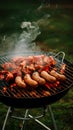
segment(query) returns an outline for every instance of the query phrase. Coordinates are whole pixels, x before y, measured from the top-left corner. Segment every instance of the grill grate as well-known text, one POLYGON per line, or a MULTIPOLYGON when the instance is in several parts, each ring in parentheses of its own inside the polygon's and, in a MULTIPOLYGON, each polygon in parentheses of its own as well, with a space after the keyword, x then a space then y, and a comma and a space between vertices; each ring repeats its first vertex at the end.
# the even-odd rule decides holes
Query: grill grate
MULTIPOLYGON (((65 73, 66 77, 66 81, 65 82, 61 82, 60 85, 59 85, 56 87, 51 84, 51 88, 47 88, 44 86, 40 86, 36 89, 31 91, 29 89, 25 90, 27 89, 18 89, 17 87, 13 88, 10 88, 9 84, 8 83, 4 81, 0 81, 0 94, 1 96, 5 96, 19 98, 38 98, 46 96, 50 96, 51 94, 51 96, 60 92, 67 88, 71 85, 72 85, 73 81, 73 65, 66 61, 65 62, 66 66, 65 73)), ((11 62, 11 60, 13 56, 3 56, 5 57, 0 57, 0 64, 2 64, 6 62, 11 62)), ((59 60, 57 59, 56 58, 57 62, 56 67, 57 67, 57 71, 60 71, 61 67, 61 63, 57 61, 59 60)), ((0 65, 0 70, 3 69, 0 65)))

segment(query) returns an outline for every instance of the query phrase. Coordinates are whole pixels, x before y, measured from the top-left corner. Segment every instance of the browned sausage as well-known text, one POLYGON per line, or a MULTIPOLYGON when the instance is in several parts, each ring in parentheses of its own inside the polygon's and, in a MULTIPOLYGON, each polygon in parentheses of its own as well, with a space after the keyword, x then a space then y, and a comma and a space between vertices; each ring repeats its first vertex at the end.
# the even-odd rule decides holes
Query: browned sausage
POLYGON ((27 74, 24 76, 24 80, 29 86, 36 87, 38 86, 38 82, 32 79, 30 75, 31 74, 27 74))
POLYGON ((47 82, 46 81, 44 78, 40 77, 39 73, 38 72, 34 72, 32 75, 32 77, 36 82, 37 80, 38 84, 43 85, 47 82))
POLYGON ((17 76, 15 79, 15 84, 16 82, 17 86, 25 88, 26 86, 25 81, 24 83, 21 77, 22 76, 17 76))
POLYGON ((65 80, 66 78, 66 76, 62 74, 60 74, 54 70, 51 70, 50 74, 56 78, 60 80, 65 80))
POLYGON ((44 71, 42 71, 41 74, 41 76, 45 79, 50 82, 55 82, 56 80, 56 78, 55 77, 50 75, 48 72, 44 71))

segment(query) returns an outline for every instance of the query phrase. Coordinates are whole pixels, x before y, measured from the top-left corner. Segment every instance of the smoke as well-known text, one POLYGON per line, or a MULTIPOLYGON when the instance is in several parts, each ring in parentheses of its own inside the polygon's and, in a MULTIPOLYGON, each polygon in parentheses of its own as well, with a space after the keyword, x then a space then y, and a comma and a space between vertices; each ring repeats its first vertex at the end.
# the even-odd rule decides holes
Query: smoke
POLYGON ((39 34, 40 34, 39 27, 35 22, 30 23, 32 22, 22 22, 21 25, 21 27, 23 31, 19 37, 18 40, 17 45, 16 43, 15 51, 28 51, 33 49, 33 47, 34 49, 36 45, 34 41, 39 34))
POLYGON ((8 36, 4 35, 4 36, 1 43, 2 45, 2 50, 5 52, 11 52, 13 53, 17 52, 21 53, 27 51, 33 51, 34 50, 35 52, 36 48, 38 51, 40 48, 37 49, 36 44, 34 41, 41 32, 40 33, 39 27, 36 22, 27 22, 23 21, 20 26, 22 30, 22 33, 21 34, 13 33, 12 35, 8 36))

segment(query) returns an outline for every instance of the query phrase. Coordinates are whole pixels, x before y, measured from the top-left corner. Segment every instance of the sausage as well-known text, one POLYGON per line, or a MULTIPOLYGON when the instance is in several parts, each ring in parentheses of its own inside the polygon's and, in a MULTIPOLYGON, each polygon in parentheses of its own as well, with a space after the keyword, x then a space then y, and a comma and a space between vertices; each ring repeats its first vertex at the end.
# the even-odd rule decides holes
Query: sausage
POLYGON ((32 79, 30 75, 31 74, 27 74, 24 76, 24 80, 28 85, 36 88, 38 86, 38 82, 32 79))
POLYGON ((49 72, 43 71, 42 71, 40 75, 45 79, 50 82, 55 82, 56 80, 56 78, 48 73, 49 72))
POLYGON ((50 74, 59 80, 65 80, 66 78, 66 76, 62 74, 60 74, 54 70, 51 70, 50 74))
POLYGON ((17 86, 25 88, 26 86, 25 81, 24 83, 21 77, 22 76, 17 76, 15 79, 15 84, 16 82, 17 86))
POLYGON ((38 72, 34 72, 32 75, 32 77, 36 82, 37 80, 38 84, 43 85, 47 82, 46 81, 44 78, 40 77, 39 73, 38 72))

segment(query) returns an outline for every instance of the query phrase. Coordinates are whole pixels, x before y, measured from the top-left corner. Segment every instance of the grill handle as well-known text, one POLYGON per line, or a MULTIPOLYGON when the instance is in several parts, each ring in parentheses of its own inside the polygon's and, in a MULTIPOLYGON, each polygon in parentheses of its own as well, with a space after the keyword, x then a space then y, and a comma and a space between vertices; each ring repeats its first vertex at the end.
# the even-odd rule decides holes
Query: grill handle
POLYGON ((61 63, 63 64, 64 59, 65 57, 65 53, 62 51, 58 52, 57 55, 56 53, 54 57, 59 59, 60 58, 61 58, 61 63), (61 55, 62 56, 60 56, 60 55, 61 55))

